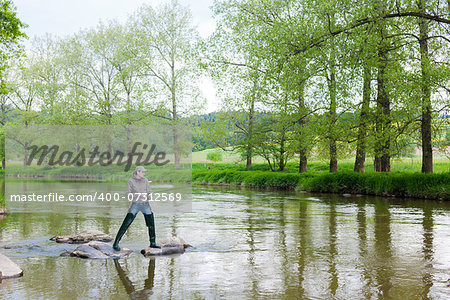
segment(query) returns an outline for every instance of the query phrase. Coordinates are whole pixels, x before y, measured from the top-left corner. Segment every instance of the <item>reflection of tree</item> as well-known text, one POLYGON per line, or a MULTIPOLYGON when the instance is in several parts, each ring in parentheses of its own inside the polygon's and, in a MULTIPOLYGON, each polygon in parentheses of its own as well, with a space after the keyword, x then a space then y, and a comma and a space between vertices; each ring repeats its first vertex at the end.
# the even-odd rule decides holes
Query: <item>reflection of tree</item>
MULTIPOLYGON (((169 265, 170 267, 168 268, 169 272, 168 276, 169 280, 169 295, 171 299, 173 297, 174 285, 174 268, 175 270, 174 262, 175 262, 174 258, 171 258, 170 261, 169 265)), ((178 217, 175 213, 172 215, 171 226, 171 230, 172 236, 177 236, 178 218, 178 217)))
POLYGON ((148 275, 145 281, 143 290, 136 290, 136 289, 132 282, 128 277, 121 265, 120 266, 119 260, 115 259, 114 262, 117 271, 120 279, 125 288, 126 291, 130 298, 131 299, 148 299, 148 295, 153 294, 154 281, 155 265, 155 259, 149 259, 148 271, 148 275))
POLYGON ((285 209, 286 201, 282 200, 278 201, 279 209, 277 214, 279 223, 278 229, 280 238, 280 246, 273 246, 280 249, 281 254, 283 257, 283 263, 281 267, 281 273, 283 277, 284 288, 286 289, 286 293, 289 292, 289 272, 285 271, 289 269, 289 264, 288 251, 286 241, 286 218, 285 209))
POLYGON ((423 229, 423 247, 422 249, 424 257, 425 263, 425 271, 422 277, 423 285, 422 299, 429 299, 428 294, 432 285, 433 285, 431 272, 433 265, 432 263, 433 259, 433 211, 431 205, 425 201, 423 209, 423 219, 422 223, 423 229))
POLYGON ((375 226, 374 230, 375 246, 375 251, 377 259, 376 278, 378 285, 378 296, 381 298, 390 298, 389 292, 392 286, 391 280, 392 274, 392 257, 390 223, 390 216, 389 205, 386 201, 377 199, 375 203, 375 226))
POLYGON ((288 260, 287 253, 288 253, 286 241, 286 230, 285 201, 280 200, 282 201, 278 201, 279 207, 278 213, 276 215, 278 218, 279 224, 277 230, 278 228, 280 239, 280 245, 278 246, 274 244, 274 248, 279 248, 283 257, 283 263, 281 267, 281 273, 283 276, 283 280, 285 289, 289 288, 288 287, 289 273, 285 271, 288 270, 288 260))
POLYGON ((335 200, 331 200, 329 206, 330 204, 329 223, 330 245, 330 266, 329 273, 331 274, 330 289, 331 293, 335 298, 338 285, 338 274, 336 266, 336 260, 335 260, 337 253, 337 247, 336 243, 337 235, 336 212, 336 204, 335 200))
POLYGON ((309 235, 309 230, 307 220, 307 208, 308 202, 301 200, 299 203, 299 220, 298 225, 299 229, 298 256, 299 254, 298 261, 298 293, 299 297, 303 297, 305 293, 303 286, 303 282, 305 278, 304 274, 306 261, 307 238, 309 235))
POLYGON ((370 298, 370 288, 372 281, 370 274, 370 267, 366 266, 367 252, 367 233, 366 210, 366 204, 364 200, 360 200, 358 203, 357 221, 358 225, 359 253, 360 258, 363 263, 363 274, 362 274, 365 283, 363 289, 364 289, 363 293, 366 298, 370 298))
POLYGON ((245 203, 248 207, 244 210, 245 214, 246 212, 248 228, 247 226, 248 236, 247 243, 249 247, 248 256, 248 261, 250 265, 252 288, 252 295, 258 295, 258 280, 256 272, 255 253, 256 249, 255 244, 255 238, 254 234, 255 230, 255 224, 253 214, 254 216, 253 201, 252 192, 250 191, 247 195, 245 203))

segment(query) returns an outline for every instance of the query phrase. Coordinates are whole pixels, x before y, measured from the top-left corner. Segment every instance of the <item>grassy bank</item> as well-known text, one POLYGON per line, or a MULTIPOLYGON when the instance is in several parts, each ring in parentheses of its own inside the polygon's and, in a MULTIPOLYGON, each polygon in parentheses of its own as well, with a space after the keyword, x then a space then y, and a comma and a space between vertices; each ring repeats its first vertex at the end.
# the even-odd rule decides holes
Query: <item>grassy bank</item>
MULTIPOLYGON (((45 168, 33 165, 24 168, 20 165, 16 164, 12 164, 7 166, 7 171, 6 175, 12 177, 27 178, 46 177, 56 179, 90 180, 124 181, 127 181, 130 177, 135 168, 134 164, 128 171, 124 171, 124 166, 110 165, 112 166, 102 166, 98 165, 92 166, 83 166, 79 167, 75 166, 45 168)), ((163 182, 190 182, 191 178, 191 172, 190 165, 187 165, 182 168, 175 170, 171 166, 163 167, 147 166, 149 180, 163 182)))
MULTIPOLYGON (((366 173, 362 174, 353 172, 353 161, 340 161, 338 173, 329 173, 327 163, 313 161, 308 163, 308 173, 298 174, 298 163, 289 162, 283 172, 271 172, 267 164, 254 164, 249 171, 243 163, 216 163, 195 162, 190 165, 184 165, 182 169, 174 170, 171 166, 162 167, 148 166, 149 171, 146 177, 155 182, 192 182, 202 184, 223 184, 268 189, 301 190, 313 192, 362 194, 386 196, 411 197, 426 199, 443 199, 448 200, 450 196, 450 173, 448 160, 441 160, 434 163, 435 173, 431 174, 424 174, 417 172, 416 167, 408 162, 392 162, 396 170, 390 173, 377 173, 373 171, 373 166, 369 161, 366 165, 366 173)), ((74 180, 80 179, 93 180, 98 179, 112 181, 123 181, 128 180, 134 167, 127 171, 122 167, 114 165, 109 167, 95 166, 52 168, 47 169, 30 166, 25 169, 19 164, 9 164, 7 175, 20 174, 20 178, 33 177, 37 174, 54 178, 74 180)), ((0 205, 4 204, 4 199, 0 199, 0 205)))
POLYGON ((192 176, 192 181, 196 183, 207 184, 227 184, 258 188, 293 190, 303 190, 311 192, 340 193, 360 194, 386 196, 410 197, 428 199, 440 199, 449 200, 450 196, 450 172, 434 174, 410 173, 401 172, 393 173, 369 173, 363 174, 351 172, 325 173, 310 172, 301 174, 295 173, 282 173, 259 171, 248 171, 230 170, 210 169, 208 170, 194 170, 192 176))

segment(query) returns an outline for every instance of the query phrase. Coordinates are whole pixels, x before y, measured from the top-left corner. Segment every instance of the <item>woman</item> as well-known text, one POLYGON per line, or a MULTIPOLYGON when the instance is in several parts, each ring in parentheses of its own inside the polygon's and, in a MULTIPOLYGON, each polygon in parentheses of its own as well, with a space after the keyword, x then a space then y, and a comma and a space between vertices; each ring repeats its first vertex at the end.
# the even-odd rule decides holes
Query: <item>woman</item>
POLYGON ((141 166, 137 166, 131 178, 129 179, 127 187, 127 198, 132 200, 132 204, 118 232, 114 242, 113 247, 116 251, 120 251, 119 243, 121 239, 139 211, 143 213, 149 234, 150 246, 152 248, 161 248, 157 246, 155 241, 156 239, 155 233, 154 216, 148 201, 148 194, 151 193, 149 182, 145 176, 146 169, 141 166))

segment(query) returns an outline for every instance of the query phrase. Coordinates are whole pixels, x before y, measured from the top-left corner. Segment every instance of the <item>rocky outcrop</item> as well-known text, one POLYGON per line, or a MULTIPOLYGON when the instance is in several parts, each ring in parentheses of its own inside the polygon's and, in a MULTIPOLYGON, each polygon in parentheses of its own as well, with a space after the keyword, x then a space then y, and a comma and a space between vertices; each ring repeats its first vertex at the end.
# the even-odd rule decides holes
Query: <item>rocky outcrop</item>
POLYGON ((59 256, 67 256, 83 258, 88 259, 102 259, 115 258, 115 259, 124 257, 132 253, 132 250, 122 247, 120 251, 115 251, 110 244, 98 241, 92 241, 88 243, 78 246, 74 251, 70 252, 64 252, 59 256))
POLYGON ((50 240, 56 241, 58 243, 66 243, 73 244, 86 243, 91 241, 95 241, 108 242, 113 240, 112 237, 100 231, 96 230, 87 230, 74 235, 64 236, 62 236, 64 235, 51 237, 50 240))
POLYGON ((2 279, 15 278, 23 276, 23 270, 16 264, 7 257, 4 255, 0 253, 0 282, 2 279))
POLYGON ((167 255, 171 254, 184 253, 185 249, 189 247, 190 247, 190 245, 186 243, 183 239, 175 236, 168 238, 157 243, 158 246, 161 246, 161 248, 152 248, 148 247, 141 250, 141 254, 142 254, 146 257, 160 255, 167 255))

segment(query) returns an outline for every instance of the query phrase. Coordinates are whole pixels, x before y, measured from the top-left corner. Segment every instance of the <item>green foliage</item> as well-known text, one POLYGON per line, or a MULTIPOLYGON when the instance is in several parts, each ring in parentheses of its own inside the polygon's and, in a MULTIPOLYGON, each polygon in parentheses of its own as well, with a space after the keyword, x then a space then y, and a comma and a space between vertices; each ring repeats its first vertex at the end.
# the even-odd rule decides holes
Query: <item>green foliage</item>
POLYGON ((385 196, 409 197, 431 199, 450 199, 450 172, 438 174, 404 173, 367 173, 367 174, 351 172, 329 173, 305 173, 301 174, 285 173, 278 173, 258 171, 236 171, 214 170, 205 170, 201 171, 193 171, 192 178, 192 182, 204 183, 242 185, 255 188, 263 188, 287 190, 305 190, 313 192, 332 193, 342 193, 361 194, 385 196))
POLYGON ((8 0, 0 0, 0 43, 2 47, 0 49, 0 72, 3 72, 6 66, 6 60, 16 55, 18 51, 17 47, 21 38, 25 38, 26 34, 22 30, 27 26, 23 24, 17 16, 16 9, 12 1, 8 0))
POLYGON ((222 153, 222 152, 217 150, 215 151, 208 152, 207 157, 208 160, 215 162, 222 161, 223 158, 222 153))
POLYGON ((444 38, 449 20, 447 3, 435 0, 419 1, 364 1, 360 2, 338 1, 273 1, 223 0, 216 1, 213 9, 219 24, 218 28, 209 41, 210 47, 208 53, 212 62, 210 67, 212 75, 221 85, 220 95, 226 111, 233 112, 238 107, 248 116, 251 112, 266 111, 272 120, 257 143, 250 143, 253 134, 248 123, 237 124, 230 132, 245 132, 246 145, 259 155, 264 157, 272 170, 283 169, 283 159, 304 150, 309 155, 314 152, 314 159, 340 159, 354 156, 357 140, 364 140, 365 144, 358 149, 364 149, 365 156, 410 157, 416 147, 430 138, 422 139, 421 130, 439 132, 438 127, 420 128, 418 120, 428 104, 424 91, 426 87, 434 93, 431 104, 431 111, 439 111, 449 104, 441 98, 448 99, 449 89, 439 87, 447 86, 450 70, 445 62, 448 58, 448 40, 444 38), (420 24, 426 24, 427 37, 420 38, 428 43, 427 53, 423 53, 419 48, 420 24), (364 93, 367 97, 365 113, 361 120, 361 99, 364 93), (369 86, 362 89, 364 71, 369 70, 369 86), (254 111, 250 103, 256 104, 254 111))
POLYGON ((303 187, 307 190, 314 192, 339 193, 358 193, 372 195, 409 197, 435 199, 450 199, 450 173, 435 174, 407 173, 371 173, 365 174, 357 173, 343 172, 336 174, 323 174, 305 183, 303 187))
POLYGON ((61 235, 62 235, 63 228, 59 227, 58 226, 56 235, 60 236, 61 235))

